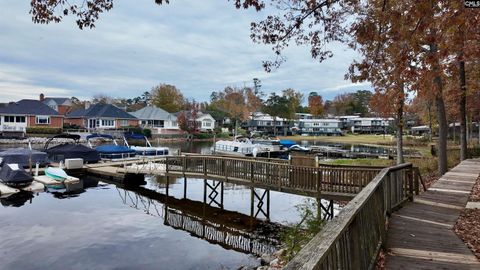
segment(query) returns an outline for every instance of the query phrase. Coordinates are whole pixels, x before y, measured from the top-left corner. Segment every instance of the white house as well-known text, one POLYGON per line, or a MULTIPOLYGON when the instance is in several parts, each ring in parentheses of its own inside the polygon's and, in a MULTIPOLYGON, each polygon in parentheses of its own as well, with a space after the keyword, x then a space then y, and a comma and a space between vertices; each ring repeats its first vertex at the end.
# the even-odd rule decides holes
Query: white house
POLYGON ((197 120, 198 126, 198 130, 204 132, 213 131, 215 127, 215 120, 210 114, 206 113, 198 112, 196 122, 197 120))
POLYGON ((160 108, 153 106, 147 106, 137 111, 130 113, 134 116, 139 119, 139 125, 142 127, 151 129, 155 133, 161 134, 164 133, 170 133, 170 131, 178 131, 179 129, 176 116, 160 108))
POLYGON ((298 119, 299 124, 298 124, 301 134, 312 135, 342 135, 341 128, 341 121, 334 119, 298 119))
POLYGON ((354 133, 383 133, 387 132, 387 128, 393 124, 393 118, 377 118, 379 117, 374 118, 358 117, 359 118, 354 118, 350 120, 349 126, 351 127, 351 131, 354 133))

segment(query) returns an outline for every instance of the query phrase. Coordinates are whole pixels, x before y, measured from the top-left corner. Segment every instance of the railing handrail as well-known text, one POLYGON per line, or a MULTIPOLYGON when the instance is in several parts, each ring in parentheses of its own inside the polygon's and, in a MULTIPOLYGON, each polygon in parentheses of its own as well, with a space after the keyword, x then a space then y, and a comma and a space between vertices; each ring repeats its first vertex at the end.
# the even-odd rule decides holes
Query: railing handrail
POLYGON ((336 243, 349 227, 352 222, 368 201, 389 173, 413 167, 411 163, 405 163, 382 169, 369 184, 362 189, 341 211, 339 215, 333 220, 327 223, 323 229, 290 261, 284 269, 317 269, 319 264, 324 261, 329 254, 329 251, 334 247, 336 243), (320 242, 322 245, 318 246, 320 242))

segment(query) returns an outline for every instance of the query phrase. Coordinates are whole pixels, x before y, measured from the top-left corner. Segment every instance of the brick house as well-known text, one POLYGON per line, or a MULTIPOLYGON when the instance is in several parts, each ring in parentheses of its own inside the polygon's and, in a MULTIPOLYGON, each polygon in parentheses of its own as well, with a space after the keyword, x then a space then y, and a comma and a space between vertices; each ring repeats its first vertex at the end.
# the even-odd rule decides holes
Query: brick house
POLYGON ((56 111, 39 100, 34 100, 24 99, 17 102, 11 102, 0 108, 0 130, 2 133, 9 132, 25 132, 27 127, 42 127, 61 128, 63 127, 64 117, 56 111))
POLYGON ((79 127, 90 129, 117 129, 132 126, 139 126, 139 120, 134 116, 110 104, 102 104, 98 103, 86 109, 79 109, 72 111, 65 116, 65 123, 67 124, 81 126, 79 127))

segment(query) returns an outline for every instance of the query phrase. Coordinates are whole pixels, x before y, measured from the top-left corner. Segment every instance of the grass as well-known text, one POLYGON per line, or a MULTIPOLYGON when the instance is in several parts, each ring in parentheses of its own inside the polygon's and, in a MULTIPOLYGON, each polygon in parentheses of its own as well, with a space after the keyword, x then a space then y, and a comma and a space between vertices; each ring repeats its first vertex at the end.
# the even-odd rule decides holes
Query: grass
POLYGON ((386 136, 381 135, 361 134, 356 135, 348 134, 344 136, 298 136, 300 135, 293 136, 279 136, 280 139, 287 139, 296 141, 305 140, 313 140, 321 142, 341 143, 366 144, 379 144, 383 145, 388 144, 395 144, 395 138, 390 135, 384 135, 386 136))

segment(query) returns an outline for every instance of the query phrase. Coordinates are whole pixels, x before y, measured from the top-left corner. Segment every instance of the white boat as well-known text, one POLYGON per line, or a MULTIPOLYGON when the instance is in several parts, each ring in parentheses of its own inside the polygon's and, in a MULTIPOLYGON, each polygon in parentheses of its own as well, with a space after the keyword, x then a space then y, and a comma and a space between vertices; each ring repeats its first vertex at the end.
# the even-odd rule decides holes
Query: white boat
POLYGON ((222 154, 238 156, 251 156, 256 157, 262 155, 269 152, 269 148, 264 145, 251 143, 253 142, 247 138, 239 137, 232 141, 221 140, 216 142, 213 151, 216 154, 222 154))
POLYGON ((131 149, 135 150, 135 151, 137 155, 146 156, 159 156, 168 155, 169 153, 169 148, 165 147, 153 147, 147 137, 143 135, 137 134, 126 134, 128 135, 124 135, 124 139, 125 145, 131 149), (144 140, 145 142, 145 146, 130 146, 128 142, 128 139, 140 140, 144 140))
POLYGON ((54 180, 61 182, 65 181, 69 177, 66 172, 63 169, 59 168, 49 167, 45 169, 45 175, 49 177, 54 180))

